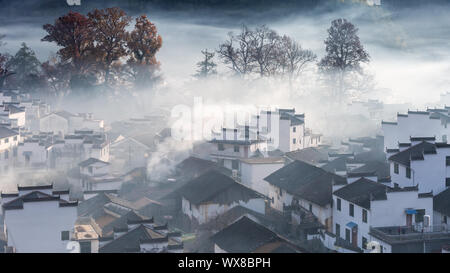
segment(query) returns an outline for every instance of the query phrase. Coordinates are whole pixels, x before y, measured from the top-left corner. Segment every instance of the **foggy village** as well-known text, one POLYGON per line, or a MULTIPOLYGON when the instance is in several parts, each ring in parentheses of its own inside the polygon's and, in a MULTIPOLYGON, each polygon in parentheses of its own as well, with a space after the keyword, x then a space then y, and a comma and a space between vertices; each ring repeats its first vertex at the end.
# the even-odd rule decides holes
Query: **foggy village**
POLYGON ((450 253, 450 146, 447 142, 450 118, 450 42, 450 7, 446 1, 357 0, 277 1, 68 1, 63 0, 13 1, 0 0, 0 189, 1 193, 0 230, 0 253, 69 253, 347 253, 450 253))

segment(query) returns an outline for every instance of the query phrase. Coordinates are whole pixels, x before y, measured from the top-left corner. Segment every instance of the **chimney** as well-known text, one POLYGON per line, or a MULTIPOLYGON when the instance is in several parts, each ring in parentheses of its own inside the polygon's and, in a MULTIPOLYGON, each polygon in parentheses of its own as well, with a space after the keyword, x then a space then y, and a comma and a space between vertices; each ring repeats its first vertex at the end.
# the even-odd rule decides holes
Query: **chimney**
POLYGON ((223 133, 223 140, 226 140, 226 128, 224 128, 222 129, 223 133))
POLYGON ((237 134, 238 130, 236 129, 234 129, 234 140, 237 140, 237 134))

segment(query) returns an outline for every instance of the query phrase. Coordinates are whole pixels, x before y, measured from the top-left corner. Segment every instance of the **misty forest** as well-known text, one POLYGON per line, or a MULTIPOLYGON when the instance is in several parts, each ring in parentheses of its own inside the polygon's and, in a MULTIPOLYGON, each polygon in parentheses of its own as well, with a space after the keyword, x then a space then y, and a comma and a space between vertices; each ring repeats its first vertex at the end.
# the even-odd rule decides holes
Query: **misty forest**
POLYGON ((53 252, 117 253, 130 252, 175 253, 291 253, 450 252, 450 233, 446 225, 450 212, 450 180, 447 176, 450 156, 446 125, 450 122, 450 31, 450 4, 444 0, 422 1, 385 0, 189 1, 102 1, 70 1, 60 0, 12 1, 0 0, 0 188, 2 209, 0 216, 0 252, 53 252))

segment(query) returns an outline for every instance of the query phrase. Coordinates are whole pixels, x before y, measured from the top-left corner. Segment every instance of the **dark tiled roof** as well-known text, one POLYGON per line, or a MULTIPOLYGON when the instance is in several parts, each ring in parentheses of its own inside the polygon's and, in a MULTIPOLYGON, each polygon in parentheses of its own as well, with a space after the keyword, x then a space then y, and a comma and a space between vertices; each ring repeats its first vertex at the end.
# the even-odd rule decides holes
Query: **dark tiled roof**
POLYGON ((49 184, 47 185, 43 185, 27 186, 20 186, 19 184, 18 189, 19 191, 32 190, 40 190, 49 189, 53 189, 53 184, 49 184))
POLYGON ((264 179, 271 184, 276 186, 292 194, 320 205, 325 205, 331 203, 332 184, 346 184, 345 178, 328 172, 322 169, 301 161, 294 161, 273 173, 264 179))
POLYGON ((364 164, 364 166, 357 168, 353 169, 352 171, 348 173, 348 177, 356 176, 357 174, 366 173, 374 173, 377 177, 379 179, 384 179, 388 177, 390 177, 390 167, 389 163, 385 162, 375 161, 369 161, 364 164))
POLYGON ((313 147, 310 147, 296 151, 287 152, 285 155, 289 158, 293 160, 300 160, 306 162, 313 163, 311 164, 316 164, 322 161, 322 160, 326 160, 329 158, 328 157, 327 153, 317 148, 313 147))
POLYGON ((433 202, 433 209, 436 211, 448 216, 450 216, 450 187, 448 187, 448 188, 435 196, 434 195, 433 202))
POLYGON ((78 164, 81 167, 86 167, 92 164, 97 163, 102 163, 107 165, 111 164, 110 163, 94 158, 93 159, 92 157, 88 159, 83 161, 78 164))
POLYGON ((367 209, 370 209, 370 200, 387 200, 386 190, 387 192, 387 186, 364 178, 362 178, 354 182, 335 191, 333 194, 345 200, 367 209))
POLYGON ((420 143, 402 151, 389 157, 389 160, 403 165, 406 166, 410 166, 410 161, 413 160, 423 160, 423 154, 431 154, 436 153, 436 146, 434 143, 430 143, 424 141, 420 143))
POLYGON ((235 181, 231 178, 217 171, 212 170, 190 181, 178 190, 179 193, 192 204, 198 205, 203 203, 210 202, 221 204, 228 204, 242 200, 246 201, 255 198, 260 198, 263 196, 235 181))
POLYGON ((59 201, 60 208, 61 207, 77 206, 79 202, 69 202, 65 200, 61 200, 59 196, 54 196, 38 191, 33 191, 31 192, 26 194, 18 197, 10 201, 9 201, 2 205, 3 209, 7 210, 18 209, 23 209, 23 204, 26 202, 31 202, 52 201, 59 201))
POLYGON ((136 251, 140 251, 140 243, 146 241, 150 239, 164 238, 164 235, 155 236, 155 231, 143 225, 139 225, 138 227, 130 231, 110 242, 101 247, 99 250, 100 253, 121 253, 130 252, 126 249, 133 249, 136 251))
POLYGON ((286 112, 280 111, 280 119, 283 120, 290 120, 291 122, 290 126, 294 126, 304 124, 304 120, 298 117, 293 115, 286 112))
POLYGON ((184 176, 188 176, 191 178, 193 178, 208 171, 212 169, 217 168, 217 164, 215 162, 194 157, 191 156, 176 165, 176 170, 178 175, 179 174, 184 176))
POLYGON ((262 246, 278 238, 278 237, 275 233, 245 216, 242 217, 242 218, 225 228, 211 237, 211 240, 222 249, 230 253, 250 253, 262 246))
POLYGON ((19 133, 15 131, 5 127, 1 126, 0 127, 0 138, 4 138, 14 136, 19 135, 19 133))

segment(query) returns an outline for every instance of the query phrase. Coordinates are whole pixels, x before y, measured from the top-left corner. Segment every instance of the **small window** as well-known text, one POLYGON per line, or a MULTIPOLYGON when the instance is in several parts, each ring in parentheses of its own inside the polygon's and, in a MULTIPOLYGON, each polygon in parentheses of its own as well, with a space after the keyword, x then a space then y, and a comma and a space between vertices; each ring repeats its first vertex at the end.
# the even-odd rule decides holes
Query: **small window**
POLYGON ((407 178, 411 178, 411 168, 407 167, 406 168, 406 176, 407 178))
POLYGON ((14 136, 13 140, 16 141, 17 141, 17 136, 14 136))
POLYGON ((450 166, 450 156, 446 156, 446 166, 450 166))
POLYGON ((351 204, 349 206, 349 215, 353 217, 354 215, 354 206, 355 205, 351 204))
POLYGON ((445 182, 446 187, 450 187, 450 178, 446 178, 446 184, 445 182))
POLYGON ((293 138, 293 144, 296 144, 296 138, 293 138))
POLYGON ((281 188, 279 191, 279 196, 283 196, 283 192, 281 188))
POLYGON ((341 211, 341 199, 339 198, 338 197, 336 201, 337 205, 337 210, 340 211, 341 211))
POLYGON ((240 147, 237 145, 235 145, 234 148, 234 152, 239 152, 240 151, 240 147))
POLYGON ((88 171, 91 175, 93 172, 93 167, 91 166, 88 167, 88 171))
POLYGON ((61 231, 61 240, 64 241, 71 239, 69 237, 69 234, 70 236, 69 231, 61 231))
POLYGON ((394 163, 394 172, 395 174, 399 174, 399 164, 398 163, 394 163))
POLYGON ((368 221, 367 217, 368 213, 367 215, 367 210, 363 209, 362 212, 362 221, 365 223, 367 223, 367 219, 368 221))
POLYGON ((296 127, 293 127, 293 132, 296 132, 296 127))
POLYGON ((312 204, 310 202, 309 207, 309 211, 312 212, 313 208, 312 204))
POLYGON ((448 219, 447 216, 444 215, 442 221, 443 224, 447 224, 448 223, 448 219))
POLYGON ((335 233, 336 237, 340 238, 340 226, 341 225, 337 224, 335 226, 335 233))
POLYGON ((218 150, 220 151, 224 151, 224 145, 222 144, 218 144, 218 150))

